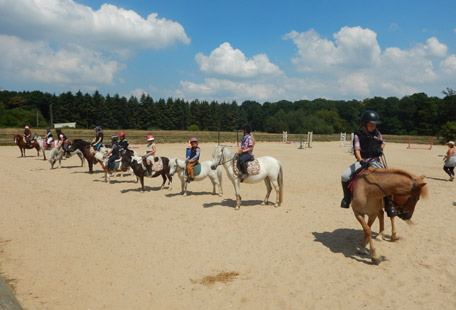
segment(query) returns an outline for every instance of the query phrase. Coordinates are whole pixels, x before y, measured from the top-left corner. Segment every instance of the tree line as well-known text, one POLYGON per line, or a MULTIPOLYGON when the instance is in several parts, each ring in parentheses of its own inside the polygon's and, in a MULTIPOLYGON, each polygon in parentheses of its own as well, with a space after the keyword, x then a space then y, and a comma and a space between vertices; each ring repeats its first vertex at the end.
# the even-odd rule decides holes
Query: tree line
POLYGON ((26 124, 43 127, 56 123, 75 122, 79 128, 92 128, 98 125, 108 129, 177 130, 214 131, 231 131, 239 129, 243 123, 250 123, 255 131, 278 133, 285 131, 292 133, 300 133, 311 131, 317 134, 331 134, 341 132, 355 132, 359 126, 359 118, 362 112, 367 109, 375 110, 381 116, 382 124, 378 126, 382 133, 401 135, 428 135, 455 138, 456 130, 456 92, 448 88, 443 91, 444 98, 430 97, 423 93, 418 93, 400 98, 392 97, 385 98, 375 97, 362 100, 331 100, 323 99, 269 102, 261 103, 254 101, 223 103, 194 100, 189 102, 184 100, 171 98, 154 100, 151 96, 143 94, 139 99, 133 96, 128 98, 116 94, 103 96, 97 90, 92 94, 78 92, 74 94, 69 92, 58 95, 36 91, 28 92, 0 91, 0 127, 20 127, 26 124))

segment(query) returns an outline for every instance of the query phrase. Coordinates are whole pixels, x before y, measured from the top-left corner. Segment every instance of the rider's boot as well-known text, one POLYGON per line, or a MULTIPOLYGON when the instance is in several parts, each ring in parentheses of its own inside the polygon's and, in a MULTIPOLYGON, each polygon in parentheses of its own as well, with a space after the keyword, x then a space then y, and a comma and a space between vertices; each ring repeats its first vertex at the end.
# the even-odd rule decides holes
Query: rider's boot
POLYGON ((391 196, 386 196, 385 198, 384 196, 385 207, 384 207, 388 217, 393 217, 397 215, 396 212, 395 208, 393 207, 392 200, 391 196))
POLYGON ((344 195, 344 197, 341 202, 341 207, 344 208, 349 208, 351 201, 351 192, 349 188, 348 189, 349 182, 342 182, 343 191, 344 195))
POLYGON ((147 166, 147 175, 152 175, 152 164, 148 165, 147 166))

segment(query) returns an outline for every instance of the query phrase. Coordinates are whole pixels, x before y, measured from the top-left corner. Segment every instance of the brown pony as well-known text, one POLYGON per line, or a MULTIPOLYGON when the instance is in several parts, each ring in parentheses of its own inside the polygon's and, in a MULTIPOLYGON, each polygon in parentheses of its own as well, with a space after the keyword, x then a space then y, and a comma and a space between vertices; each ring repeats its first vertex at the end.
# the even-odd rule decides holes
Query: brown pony
POLYGON ((40 154, 40 147, 38 143, 34 140, 32 140, 31 144, 27 144, 24 140, 22 135, 18 134, 13 134, 15 143, 17 144, 20 149, 21 153, 21 157, 26 157, 25 153, 25 149, 31 149, 35 148, 37 151, 37 156, 41 155, 40 154))
MULTIPOLYGON (((352 208, 355 216, 363 228, 364 236, 361 248, 364 252, 368 241, 369 242, 371 253, 371 259, 374 264, 379 264, 380 260, 374 247, 371 234, 371 227, 377 217, 380 218, 380 232, 383 236, 383 210, 384 204, 383 199, 385 196, 392 195, 395 208, 399 217, 405 221, 409 221, 413 214, 416 204, 420 198, 420 195, 427 196, 427 189, 423 181, 425 177, 421 176, 417 177, 403 170, 395 169, 384 169, 371 168, 360 175, 354 187, 353 192, 352 208), (366 214, 368 218, 367 224, 364 218, 366 214)), ((393 230, 392 239, 396 239, 396 233, 394 223, 392 219, 393 230)))

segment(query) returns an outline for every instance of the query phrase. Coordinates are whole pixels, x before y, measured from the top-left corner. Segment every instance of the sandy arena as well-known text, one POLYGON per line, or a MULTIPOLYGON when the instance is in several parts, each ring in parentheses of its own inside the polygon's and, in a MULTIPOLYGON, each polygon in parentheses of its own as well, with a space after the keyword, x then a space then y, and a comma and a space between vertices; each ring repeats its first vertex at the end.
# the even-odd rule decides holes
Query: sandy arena
MULTIPOLYGON (((242 205, 240 211, 235 211, 234 188, 223 170, 223 197, 211 195, 212 187, 209 179, 188 184, 189 197, 180 196, 180 180, 175 176, 172 190, 160 190, 161 178, 145 178, 146 192, 142 193, 130 174, 112 178, 112 184, 106 184, 100 165, 95 165, 95 174, 88 174, 87 164, 81 168, 79 159, 75 156, 62 162, 62 168, 50 170, 50 163, 36 156, 36 150, 27 150, 28 158, 18 158, 20 152, 17 146, 0 147, 2 166, 0 206, 0 272, 13 288, 24 309, 311 309, 456 309, 456 207, 452 205, 456 197, 456 182, 449 182, 440 155, 446 152, 447 146, 434 146, 432 150, 407 150, 405 144, 387 144, 385 151, 389 167, 405 169, 417 175, 425 174, 430 198, 419 201, 412 219, 415 225, 410 226, 397 218, 398 242, 376 241, 378 254, 387 257, 379 266, 372 265, 370 258, 357 252, 363 233, 351 210, 339 208, 342 195, 339 175, 355 160, 347 148, 339 147, 339 142, 315 142, 311 150, 298 150, 299 144, 257 143, 254 153, 256 157, 270 155, 280 160, 284 168, 284 201, 281 207, 261 206, 266 190, 264 183, 241 185, 242 205)), ((157 144, 157 155, 184 158, 185 145, 157 144)), ((211 160, 214 144, 201 144, 201 160, 211 160)), ((386 235, 390 235, 390 222, 386 220, 386 235)), ((142 154, 146 146, 142 145, 134 149, 142 154)), ((275 202, 275 190, 270 197, 275 202)), ((373 230, 378 232, 378 220, 373 230)))

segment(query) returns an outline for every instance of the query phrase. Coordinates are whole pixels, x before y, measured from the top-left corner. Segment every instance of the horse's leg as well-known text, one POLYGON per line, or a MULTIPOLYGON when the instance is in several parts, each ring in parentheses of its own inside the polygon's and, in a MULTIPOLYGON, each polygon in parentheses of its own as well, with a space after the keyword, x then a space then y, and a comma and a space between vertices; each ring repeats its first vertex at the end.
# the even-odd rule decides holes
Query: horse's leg
POLYGON ((208 175, 211 182, 213 186, 213 190, 212 194, 214 195, 218 194, 216 192, 216 180, 212 174, 211 176, 210 172, 208 175))
MULTIPOLYGON (((275 202, 274 207, 279 207, 281 205, 280 196, 280 186, 279 182, 277 178, 276 178, 271 181, 271 182, 276 192, 276 204, 275 202)), ((268 195, 269 197, 269 194, 268 195)))
POLYGON ((239 179, 235 179, 237 180, 233 180, 234 188, 235 186, 236 201, 236 205, 235 210, 239 210, 240 208, 241 203, 242 199, 240 195, 240 184, 239 179))
POLYGON ((373 216, 369 216, 368 218, 369 234, 368 238, 370 246, 371 254, 371 259, 374 264, 377 265, 380 263, 380 260, 378 256, 377 255, 376 250, 374 246, 374 243, 371 236, 371 229, 372 225, 377 217, 377 215, 373 216))
POLYGON ((144 181, 144 177, 143 175, 139 177, 138 177, 140 181, 142 190, 142 192, 145 192, 144 181))
POLYGON ((264 180, 267 190, 267 192, 263 202, 262 201, 262 205, 267 205, 268 203, 269 197, 272 190, 272 186, 269 177, 266 177, 264 180))
POLYGON ((172 189, 172 176, 169 175, 169 170, 166 175, 168 179, 168 190, 171 191, 172 189))
POLYGON ((185 184, 186 182, 184 177, 182 177, 181 180, 181 194, 185 196, 186 194, 186 184, 185 184))
POLYGON ((88 163, 89 167, 89 174, 92 174, 93 172, 93 163, 92 159, 87 158, 88 163))
POLYGON ((166 174, 163 172, 161 175, 163 180, 162 184, 160 188, 161 191, 164 187, 166 183, 166 174))
POLYGON ((184 179, 183 184, 183 196, 187 196, 187 188, 188 184, 184 179))
MULTIPOLYGON (((372 255, 374 253, 375 249, 373 249, 372 244, 371 232, 371 228, 366 222, 363 215, 354 209, 353 210, 354 214, 356 218, 361 225, 364 233, 362 244, 361 243, 360 253, 365 254, 366 254, 366 246, 368 242, 369 242, 371 249, 371 253, 372 255)), ((375 256, 371 255, 371 258, 375 256)))
POLYGON ((379 212, 378 216, 379 222, 379 230, 378 237, 381 237, 376 239, 380 240, 385 240, 384 233, 384 212, 382 208, 379 212))
POLYGON ((391 222, 392 229, 392 233, 391 236, 390 241, 394 242, 398 240, 399 238, 397 236, 396 228, 395 223, 395 219, 396 217, 394 216, 390 218, 391 222))

